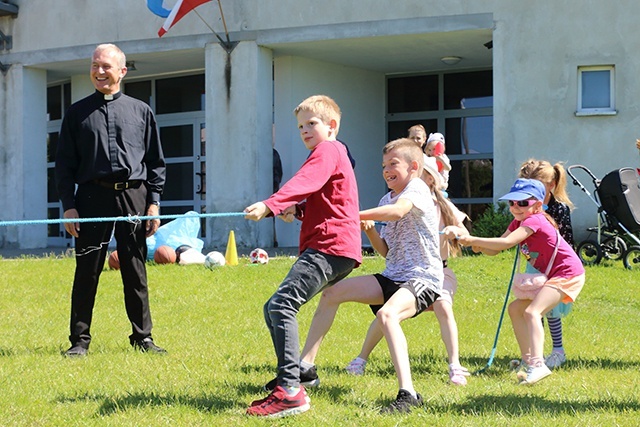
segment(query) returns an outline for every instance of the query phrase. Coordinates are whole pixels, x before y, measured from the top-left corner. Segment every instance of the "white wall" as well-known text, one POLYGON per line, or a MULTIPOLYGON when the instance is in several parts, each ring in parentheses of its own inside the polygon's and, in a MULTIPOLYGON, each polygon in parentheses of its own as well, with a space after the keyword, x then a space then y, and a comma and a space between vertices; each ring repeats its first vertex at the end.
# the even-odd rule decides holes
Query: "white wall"
MULTIPOLYGON (((275 59, 275 148, 279 151, 283 164, 283 184, 300 168, 309 153, 300 138, 293 110, 306 97, 317 94, 322 94, 332 97, 341 108, 342 117, 338 138, 346 143, 357 162, 355 172, 358 183, 361 208, 375 207, 386 188, 382 179, 380 166, 382 157, 381 150, 385 143, 385 80, 384 75, 363 70, 295 57, 281 57, 275 59)), ((278 221, 276 226, 279 246, 298 246, 299 221, 288 224, 278 221)))
MULTIPOLYGON (((562 160, 566 165, 584 164, 600 179, 609 171, 626 166, 638 167, 640 163, 635 143, 640 134, 640 81, 637 76, 640 65, 640 31, 635 20, 640 14, 640 2, 625 2, 625 14, 605 3, 592 2, 589 7, 577 7, 571 2, 553 2, 552 7, 544 7, 538 2, 516 2, 496 12, 496 27, 494 33, 494 130, 496 159, 494 179, 494 194, 498 197, 507 192, 516 174, 520 163, 530 157, 547 159, 554 163, 562 160), (607 65, 614 64, 616 78, 615 89, 618 114, 614 116, 576 117, 578 80, 577 67, 583 65, 607 65), (606 27, 615 31, 599 31, 606 27)), ((572 215, 577 240, 585 238, 585 228, 596 224, 596 205, 569 181, 568 190, 576 208, 572 215)), ((594 187, 589 177, 585 175, 578 178, 591 192, 594 187)))

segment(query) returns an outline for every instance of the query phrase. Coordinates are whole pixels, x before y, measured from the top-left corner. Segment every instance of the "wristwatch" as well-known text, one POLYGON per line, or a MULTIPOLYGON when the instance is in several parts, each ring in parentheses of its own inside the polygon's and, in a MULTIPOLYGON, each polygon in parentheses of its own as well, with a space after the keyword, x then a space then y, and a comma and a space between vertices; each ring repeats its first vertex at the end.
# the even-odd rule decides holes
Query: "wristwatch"
POLYGON ((152 201, 151 200, 150 205, 155 205, 159 207, 160 207, 160 202, 158 201, 152 201))

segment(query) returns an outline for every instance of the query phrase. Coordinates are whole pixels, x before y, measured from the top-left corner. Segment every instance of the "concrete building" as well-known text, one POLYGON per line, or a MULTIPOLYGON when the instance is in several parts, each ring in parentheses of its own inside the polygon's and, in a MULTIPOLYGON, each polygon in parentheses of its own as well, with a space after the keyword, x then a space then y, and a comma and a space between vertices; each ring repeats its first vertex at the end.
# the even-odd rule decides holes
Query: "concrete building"
MULTIPOLYGON (((454 161, 449 196, 460 206, 473 213, 509 190, 521 161, 533 157, 587 166, 598 177, 623 166, 640 166, 635 141, 639 135, 640 53, 639 1, 588 1, 588 6, 574 2, 491 0, 466 1, 398 0, 391 2, 364 0, 311 2, 287 0, 223 0, 206 3, 184 17, 160 39, 157 33, 165 19, 151 13, 144 0, 55 0, 0 0, 0 220, 59 218, 62 214, 52 181, 53 156, 64 108, 94 91, 88 77, 91 52, 98 43, 114 42, 128 55, 129 67, 123 91, 148 102, 156 112, 169 165, 167 186, 161 212, 167 214, 187 212, 234 213, 271 194, 272 142, 282 157, 285 181, 298 169, 308 154, 300 140, 292 110, 305 97, 319 92, 333 97, 344 111, 338 138, 347 143, 355 159, 362 208, 375 206, 386 188, 380 174, 381 148, 389 140, 403 135, 415 122, 446 135, 448 156, 454 161)), ((209 247, 225 246, 229 230, 234 228, 238 246, 272 246, 274 235, 273 222, 250 223, 236 216, 204 219, 202 233, 209 247)), ((0 227, 0 247, 37 248, 71 243, 58 224, 0 227)), ((585 237, 585 228, 596 223, 596 206, 571 183, 570 195, 577 207, 572 216, 578 240, 585 237)), ((299 224, 276 223, 278 245, 297 246, 299 224)), ((593 185, 586 175, 580 177, 589 189, 593 185)))

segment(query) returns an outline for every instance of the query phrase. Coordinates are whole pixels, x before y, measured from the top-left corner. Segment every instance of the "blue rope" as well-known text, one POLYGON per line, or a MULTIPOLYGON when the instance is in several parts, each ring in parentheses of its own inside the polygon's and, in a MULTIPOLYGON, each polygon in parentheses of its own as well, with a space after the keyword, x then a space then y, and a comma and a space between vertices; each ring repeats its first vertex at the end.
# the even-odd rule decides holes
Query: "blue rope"
POLYGON ((0 221, 0 226, 16 226, 23 225, 46 224, 69 223, 102 222, 112 222, 121 221, 136 222, 145 220, 160 219, 172 219, 190 217, 219 217, 242 216, 247 214, 243 212, 232 212, 228 213, 211 213, 197 214, 199 213, 189 214, 159 215, 155 216, 142 216, 134 215, 114 217, 77 218, 63 218, 57 219, 35 220, 0 221))

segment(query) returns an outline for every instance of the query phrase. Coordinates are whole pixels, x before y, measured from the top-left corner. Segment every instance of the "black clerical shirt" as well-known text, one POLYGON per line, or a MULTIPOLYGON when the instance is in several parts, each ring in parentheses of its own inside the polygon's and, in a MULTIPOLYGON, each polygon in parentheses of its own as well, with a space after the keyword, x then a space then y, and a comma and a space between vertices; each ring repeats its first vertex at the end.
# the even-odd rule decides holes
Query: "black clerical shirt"
POLYGON ((149 106, 143 102, 119 92, 111 96, 97 92, 75 103, 67 110, 62 123, 57 149, 55 171, 56 175, 57 189, 65 211, 75 207, 74 195, 76 182, 79 185, 97 180, 114 183, 132 180, 141 180, 146 182, 149 190, 148 202, 158 202, 165 183, 165 163, 155 118, 149 106))

